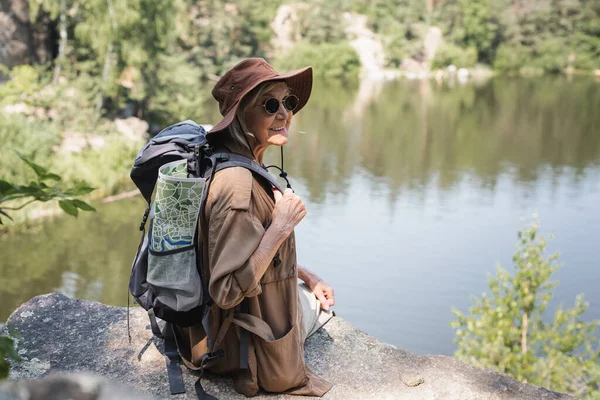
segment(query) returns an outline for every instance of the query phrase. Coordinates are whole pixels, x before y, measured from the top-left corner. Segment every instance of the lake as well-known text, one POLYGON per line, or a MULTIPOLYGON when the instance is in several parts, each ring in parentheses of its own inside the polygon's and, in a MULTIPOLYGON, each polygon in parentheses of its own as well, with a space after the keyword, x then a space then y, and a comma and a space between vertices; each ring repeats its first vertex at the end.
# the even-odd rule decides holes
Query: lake
MULTIPOLYGON (((311 101, 295 120, 285 152, 285 166, 295 191, 303 198, 309 213, 296 230, 299 263, 315 271, 336 290, 336 312, 370 335, 416 353, 453 354, 452 306, 465 312, 471 304, 470 296, 487 291, 488 276, 494 273, 497 263, 510 270, 519 230, 536 214, 541 224, 541 234, 555 234, 547 250, 560 252, 561 269, 553 275, 560 283, 550 306, 572 306, 576 294, 583 293, 590 304, 585 320, 600 319, 600 84, 592 78, 545 77, 532 79, 496 78, 483 82, 396 81, 384 83, 363 82, 359 88, 348 89, 315 84, 311 101)), ((126 305, 130 265, 140 237, 137 228, 145 207, 141 197, 98 205, 98 212, 81 214, 78 220, 65 216, 52 218, 26 232, 0 235, 0 321, 4 321, 17 306, 35 295, 53 291, 114 305, 126 305)), ((215 123, 218 117, 213 106, 202 122, 215 123)), ((278 150, 269 152, 267 163, 280 163, 278 150)))

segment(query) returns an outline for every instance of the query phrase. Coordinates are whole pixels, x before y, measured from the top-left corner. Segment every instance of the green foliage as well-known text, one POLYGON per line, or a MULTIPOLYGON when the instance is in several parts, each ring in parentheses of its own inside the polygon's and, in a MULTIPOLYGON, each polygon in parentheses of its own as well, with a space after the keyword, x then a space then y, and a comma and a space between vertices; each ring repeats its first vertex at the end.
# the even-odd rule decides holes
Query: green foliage
POLYGON ((467 316, 454 308, 453 313, 457 319, 450 324, 456 331, 455 341, 458 346, 456 357, 480 367, 490 368, 510 375, 517 379, 584 398, 600 399, 600 350, 597 332, 600 321, 585 322, 582 317, 588 305, 581 295, 576 298, 574 307, 566 310, 559 306, 549 324, 543 319, 557 283, 550 280, 552 273, 558 269, 558 254, 546 255, 547 238, 538 236, 538 223, 533 223, 520 231, 517 251, 513 258, 515 273, 511 274, 500 267, 495 277, 490 277, 489 285, 491 296, 485 293, 479 298, 473 297, 474 305, 467 316))
POLYGON ((525 51, 521 46, 514 46, 503 44, 498 47, 493 67, 501 72, 511 73, 518 71, 524 63, 527 58, 525 51))
POLYGON ((345 43, 334 44, 324 43, 315 45, 307 42, 300 42, 289 53, 285 54, 279 59, 275 61, 277 68, 283 71, 299 68, 309 65, 313 67, 315 75, 326 80, 338 80, 344 82, 356 82, 360 69, 360 61, 356 52, 351 46, 345 43))
POLYGON ((48 159, 53 152, 53 147, 59 143, 60 139, 60 127, 53 123, 39 119, 16 114, 14 115, 5 115, 0 113, 0 147, 0 170, 5 179, 16 181, 24 181, 33 176, 33 171, 24 163, 20 161, 16 151, 26 149, 31 153, 31 160, 35 162, 41 162, 48 159))
POLYGON ((183 8, 185 13, 181 17, 178 25, 179 35, 177 42, 177 47, 186 54, 191 62, 200 68, 203 79, 213 78, 244 58, 251 57, 266 57, 271 49, 270 43, 273 33, 270 25, 275 16, 276 10, 283 1, 277 0, 267 0, 259 2, 248 0, 227 1, 223 0, 205 1, 198 2, 190 0, 186 0, 183 8))
POLYGON ((383 43, 386 60, 386 66, 393 67, 399 67, 403 59, 410 57, 421 57, 423 37, 418 27, 427 19, 426 2, 422 0, 375 0, 370 2, 356 1, 351 2, 353 11, 367 16, 369 28, 379 35, 383 43))
POLYGON ((7 378, 9 373, 9 361, 20 361, 20 358, 15 348, 15 341, 12 337, 6 336, 0 336, 0 380, 7 378))
POLYGON ((569 66, 588 70, 600 67, 600 22, 600 8, 597 2, 585 0, 541 0, 533 2, 526 0, 509 1, 505 0, 494 1, 488 0, 443 0, 436 10, 434 19, 442 28, 448 40, 462 47, 472 46, 477 49, 479 62, 489 63, 506 72, 517 71, 524 67, 529 70, 541 70, 545 72, 562 72, 569 66))
POLYGON ((459 68, 463 67, 466 68, 474 66, 477 61, 477 50, 475 47, 471 47, 464 49, 450 43, 446 43, 439 48, 432 63, 432 68, 444 68, 451 64, 452 64, 459 68))
POLYGON ((539 44, 535 51, 535 56, 530 65, 540 68, 547 72, 562 72, 568 65, 568 50, 566 46, 564 38, 549 38, 539 44))
POLYGON ((158 67, 156 73, 155 95, 149 100, 149 109, 148 118, 163 126, 169 125, 173 121, 189 119, 198 119, 201 115, 203 103, 210 92, 204 87, 202 79, 202 70, 197 66, 187 61, 185 54, 164 54, 158 56, 158 67))
POLYGON ((341 14, 347 10, 347 1, 343 0, 310 0, 305 3, 303 7, 297 8, 298 16, 299 33, 304 40, 314 44, 335 43, 339 43, 346 40, 345 29, 345 22, 341 14))
MULTIPOLYGON (((59 206, 68 214, 77 217, 79 209, 86 211, 96 211, 93 207, 83 201, 76 199, 76 197, 88 194, 95 189, 82 182, 68 189, 64 190, 45 182, 50 181, 61 181, 61 177, 54 173, 50 172, 45 168, 35 163, 23 155, 19 154, 19 156, 35 173, 37 179, 26 185, 17 185, 4 180, 0 179, 0 215, 12 219, 7 212, 19 210, 28 205, 34 202, 45 202, 59 198, 59 206), (26 200, 26 202, 22 202, 17 206, 10 206, 2 205, 2 203, 26 200)), ((0 224, 4 223, 0 217, 0 224)))
POLYGON ((69 157, 65 157, 54 161, 54 169, 62 176, 65 181, 72 182, 83 180, 96 187, 100 187, 108 192, 112 192, 120 186, 124 180, 129 180, 128 175, 136 155, 143 143, 135 141, 125 140, 117 135, 109 135, 105 137, 105 145, 100 149, 86 148, 77 153, 72 153, 69 157))

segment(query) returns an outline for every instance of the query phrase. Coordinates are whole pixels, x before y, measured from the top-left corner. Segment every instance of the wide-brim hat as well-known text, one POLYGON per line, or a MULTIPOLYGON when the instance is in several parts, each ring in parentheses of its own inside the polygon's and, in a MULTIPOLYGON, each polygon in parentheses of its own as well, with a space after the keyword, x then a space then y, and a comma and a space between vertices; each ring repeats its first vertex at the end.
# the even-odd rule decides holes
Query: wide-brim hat
POLYGON ((248 58, 235 65, 224 74, 215 85, 212 91, 212 95, 219 103, 219 109, 223 117, 207 134, 212 134, 226 129, 233 121, 242 99, 255 88, 264 82, 273 81, 284 81, 293 94, 299 98, 299 103, 293 114, 297 114, 308 101, 312 88, 312 67, 307 67, 284 74, 280 74, 266 61, 261 58, 248 58))

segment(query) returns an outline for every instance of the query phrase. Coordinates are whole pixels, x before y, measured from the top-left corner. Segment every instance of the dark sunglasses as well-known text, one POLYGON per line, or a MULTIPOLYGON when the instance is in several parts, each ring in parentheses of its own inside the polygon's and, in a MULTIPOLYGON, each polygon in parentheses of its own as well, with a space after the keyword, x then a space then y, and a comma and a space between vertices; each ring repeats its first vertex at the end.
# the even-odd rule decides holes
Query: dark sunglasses
MULTIPOLYGON (((280 105, 280 101, 272 96, 264 102, 263 106, 267 113, 272 115, 277 113, 279 109, 280 105)), ((291 95, 286 96, 281 100, 286 110, 291 111, 295 110, 299 104, 299 98, 295 95, 291 94, 291 95)))

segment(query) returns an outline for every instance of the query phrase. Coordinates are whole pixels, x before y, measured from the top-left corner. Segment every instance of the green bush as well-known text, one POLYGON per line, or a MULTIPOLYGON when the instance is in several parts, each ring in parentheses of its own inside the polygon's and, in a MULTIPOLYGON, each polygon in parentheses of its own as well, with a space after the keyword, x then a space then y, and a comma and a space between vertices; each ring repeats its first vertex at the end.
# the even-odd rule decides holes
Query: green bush
POLYGON ((558 254, 546 255, 547 238, 538 236, 539 224, 535 223, 521 229, 516 253, 513 258, 514 274, 499 267, 496 276, 489 279, 490 296, 484 292, 480 298, 473 297, 474 306, 469 309, 470 314, 466 315, 456 309, 452 310, 457 319, 450 324, 456 331, 455 341, 458 346, 456 357, 479 367, 488 368, 511 375, 517 380, 543 386, 555 391, 566 392, 579 398, 600 399, 600 341, 597 334, 600 321, 585 322, 582 317, 588 306, 581 295, 577 296, 574 307, 566 310, 559 306, 552 319, 547 323, 547 309, 557 283, 550 280, 552 273, 558 269, 558 254))
POLYGON ((60 128, 57 124, 44 120, 17 114, 8 115, 0 112, 0 153, 0 175, 4 178, 19 181, 26 181, 34 176, 30 168, 20 160, 16 152, 26 153, 34 162, 41 162, 48 159, 53 153, 53 147, 60 143, 61 138, 60 133, 60 128))
POLYGON ((516 46, 508 44, 503 44, 498 47, 495 58, 493 63, 493 67, 500 72, 508 73, 517 72, 522 67, 526 57, 525 50, 520 46, 516 46))
POLYGON ((358 78, 361 64, 358 56, 355 50, 347 43, 329 43, 313 44, 306 42, 300 42, 290 51, 278 59, 274 62, 278 70, 283 71, 299 68, 309 65, 313 66, 314 74, 325 79, 338 80, 346 82, 355 82, 358 78))
POLYGON ((61 175, 66 182, 75 182, 79 180, 84 180, 93 186, 98 187, 110 194, 121 185, 124 181, 128 182, 129 173, 136 155, 144 143, 128 140, 117 134, 112 134, 104 137, 105 144, 102 148, 94 149, 89 147, 65 157, 56 157, 52 165, 54 171, 61 175))
POLYGON ((473 67, 477 62, 477 51, 474 47, 462 48, 451 43, 445 43, 438 49, 432 62, 432 68, 444 68, 452 64, 459 68, 466 68, 473 67))
POLYGON ((597 27, 598 32, 594 35, 581 33, 576 33, 573 37, 572 42, 575 58, 573 66, 578 69, 585 70, 589 70, 600 69, 600 21, 597 22, 598 28, 597 27))
POLYGON ((12 337, 6 336, 0 336, 0 380, 8 377, 9 373, 9 360, 17 361, 21 360, 15 348, 15 341, 12 337))
POLYGON ((0 86, 0 105, 5 104, 10 104, 24 102, 31 104, 31 101, 36 94, 39 93, 43 86, 49 82, 49 74, 45 73, 44 68, 27 65, 15 66, 11 71, 4 67, 2 70, 10 79, 4 84, 0 86))
POLYGON ((564 71, 568 64, 568 51, 564 39, 560 38, 550 38, 540 43, 540 44, 536 49, 534 58, 531 65, 542 69, 546 72, 555 73, 564 71))

